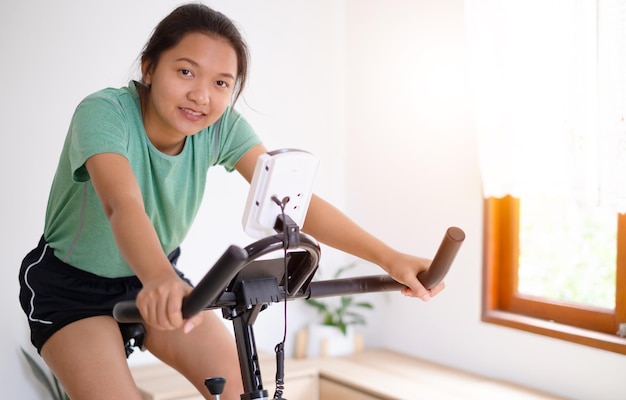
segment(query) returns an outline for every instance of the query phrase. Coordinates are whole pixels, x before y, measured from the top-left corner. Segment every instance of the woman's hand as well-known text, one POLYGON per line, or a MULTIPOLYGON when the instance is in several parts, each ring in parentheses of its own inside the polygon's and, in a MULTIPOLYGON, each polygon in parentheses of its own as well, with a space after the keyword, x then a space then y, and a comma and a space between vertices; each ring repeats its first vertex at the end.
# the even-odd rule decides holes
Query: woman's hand
POLYGON ((440 292, 446 287, 444 281, 429 290, 425 288, 417 278, 417 275, 421 272, 428 270, 431 264, 431 260, 398 252, 388 265, 382 266, 389 274, 393 279, 408 287, 402 289, 401 293, 406 296, 415 297, 425 301, 429 300, 440 292))
POLYGON ((192 287, 184 281, 172 270, 171 272, 154 278, 144 283, 144 287, 139 293, 136 300, 137 306, 145 322, 152 327, 161 330, 170 330, 182 328, 186 334, 202 322, 202 317, 200 313, 195 316, 186 320, 183 319, 182 310, 182 300, 191 292, 192 287))

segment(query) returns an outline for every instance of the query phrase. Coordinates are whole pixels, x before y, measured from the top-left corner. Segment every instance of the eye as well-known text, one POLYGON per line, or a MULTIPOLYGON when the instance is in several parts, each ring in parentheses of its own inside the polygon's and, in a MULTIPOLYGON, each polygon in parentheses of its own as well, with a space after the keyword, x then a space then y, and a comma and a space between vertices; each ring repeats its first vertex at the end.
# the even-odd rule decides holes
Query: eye
POLYGON ((229 84, 225 81, 218 80, 217 82, 216 80, 216 84, 220 87, 224 88, 228 88, 229 86, 229 84))
POLYGON ((180 69, 179 72, 184 76, 189 77, 193 76, 192 72, 190 70, 186 69, 180 69))

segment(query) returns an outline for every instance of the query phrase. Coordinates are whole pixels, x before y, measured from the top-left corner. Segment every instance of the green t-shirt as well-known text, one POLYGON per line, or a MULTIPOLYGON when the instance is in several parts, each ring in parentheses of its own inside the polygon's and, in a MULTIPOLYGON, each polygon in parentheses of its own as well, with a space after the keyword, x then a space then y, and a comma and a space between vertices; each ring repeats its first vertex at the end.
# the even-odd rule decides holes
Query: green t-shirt
POLYGON ((134 81, 128 87, 104 89, 89 96, 81 102, 74 113, 51 189, 46 215, 44 237, 61 260, 77 268, 105 277, 126 277, 134 274, 119 252, 108 220, 91 182, 84 164, 90 156, 103 152, 117 153, 128 159, 140 186, 146 212, 153 224, 165 253, 169 253, 181 244, 195 218, 203 196, 208 168, 213 165, 222 165, 229 173, 245 152, 260 141, 251 127, 239 113, 229 108, 219 120, 219 133, 216 139, 216 123, 188 138, 181 153, 175 156, 166 155, 154 147, 148 138, 143 126, 139 98, 134 81))

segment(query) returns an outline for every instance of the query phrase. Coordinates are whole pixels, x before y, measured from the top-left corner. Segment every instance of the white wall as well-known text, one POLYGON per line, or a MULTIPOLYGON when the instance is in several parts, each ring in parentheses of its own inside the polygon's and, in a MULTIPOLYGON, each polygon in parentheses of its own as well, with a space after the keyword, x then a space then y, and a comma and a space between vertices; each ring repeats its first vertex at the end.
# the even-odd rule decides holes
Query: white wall
MULTIPOLYGON (((379 304, 365 333, 368 345, 386 347, 577 399, 616 399, 626 391, 623 375, 625 357, 480 322, 482 208, 471 100, 467 80, 467 63, 462 0, 401 1, 350 0, 302 1, 276 0, 260 2, 219 0, 207 2, 239 22, 252 50, 252 76, 241 108, 270 148, 293 147, 306 148, 322 157, 316 190, 385 240, 403 250, 431 257, 447 226, 458 225, 466 231, 467 239, 447 280, 448 289, 427 305, 395 294, 369 296, 379 304)), ((19 346, 28 346, 26 323, 17 301, 17 273, 22 256, 35 245, 42 229, 47 194, 72 109, 83 96, 104 86, 123 86, 132 75, 135 60, 155 24, 180 2, 166 1, 113 0, 106 2, 61 1, 41 2, 4 2, 0 4, 0 88, 0 131, 5 144, 0 166, 3 195, 0 199, 1 242, 5 244, 5 265, 0 271, 0 298, 4 304, 4 329, 0 330, 0 380, 5 398, 46 399, 19 354, 19 346)), ((246 245, 250 240, 241 233, 240 220, 247 187, 241 178, 215 170, 211 177, 206 203, 184 247, 181 267, 197 281, 228 244, 246 245)), ((282 334, 281 307, 272 307, 261 315, 255 327, 259 348, 270 351, 282 334)), ((314 314, 297 303, 290 303, 290 332, 300 328, 314 314)), ((331 268, 347 260, 340 254, 325 248, 322 267, 331 268)), ((131 363, 150 362, 150 356, 134 354, 131 363)))

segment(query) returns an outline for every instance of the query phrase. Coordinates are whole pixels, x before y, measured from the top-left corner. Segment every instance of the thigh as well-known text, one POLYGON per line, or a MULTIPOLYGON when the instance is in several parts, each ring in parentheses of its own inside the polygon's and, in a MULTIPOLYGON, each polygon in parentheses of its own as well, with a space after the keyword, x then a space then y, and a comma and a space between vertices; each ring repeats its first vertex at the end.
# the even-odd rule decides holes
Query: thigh
POLYGON ((98 316, 79 320, 67 325, 53 334, 42 348, 41 354, 47 364, 66 390, 72 400, 87 399, 91 400, 108 399, 141 399, 129 369, 119 328, 117 323, 113 318, 106 316, 98 316))
POLYGON ((225 400, 235 399, 239 400, 243 390, 238 358, 234 337, 222 319, 212 311, 204 311, 204 321, 190 332, 186 334, 181 329, 169 331, 160 331, 147 327, 145 347, 154 355, 183 374, 206 398, 213 398, 204 385, 204 380, 209 377, 218 376, 224 377, 227 381, 224 392, 221 398, 225 400))

